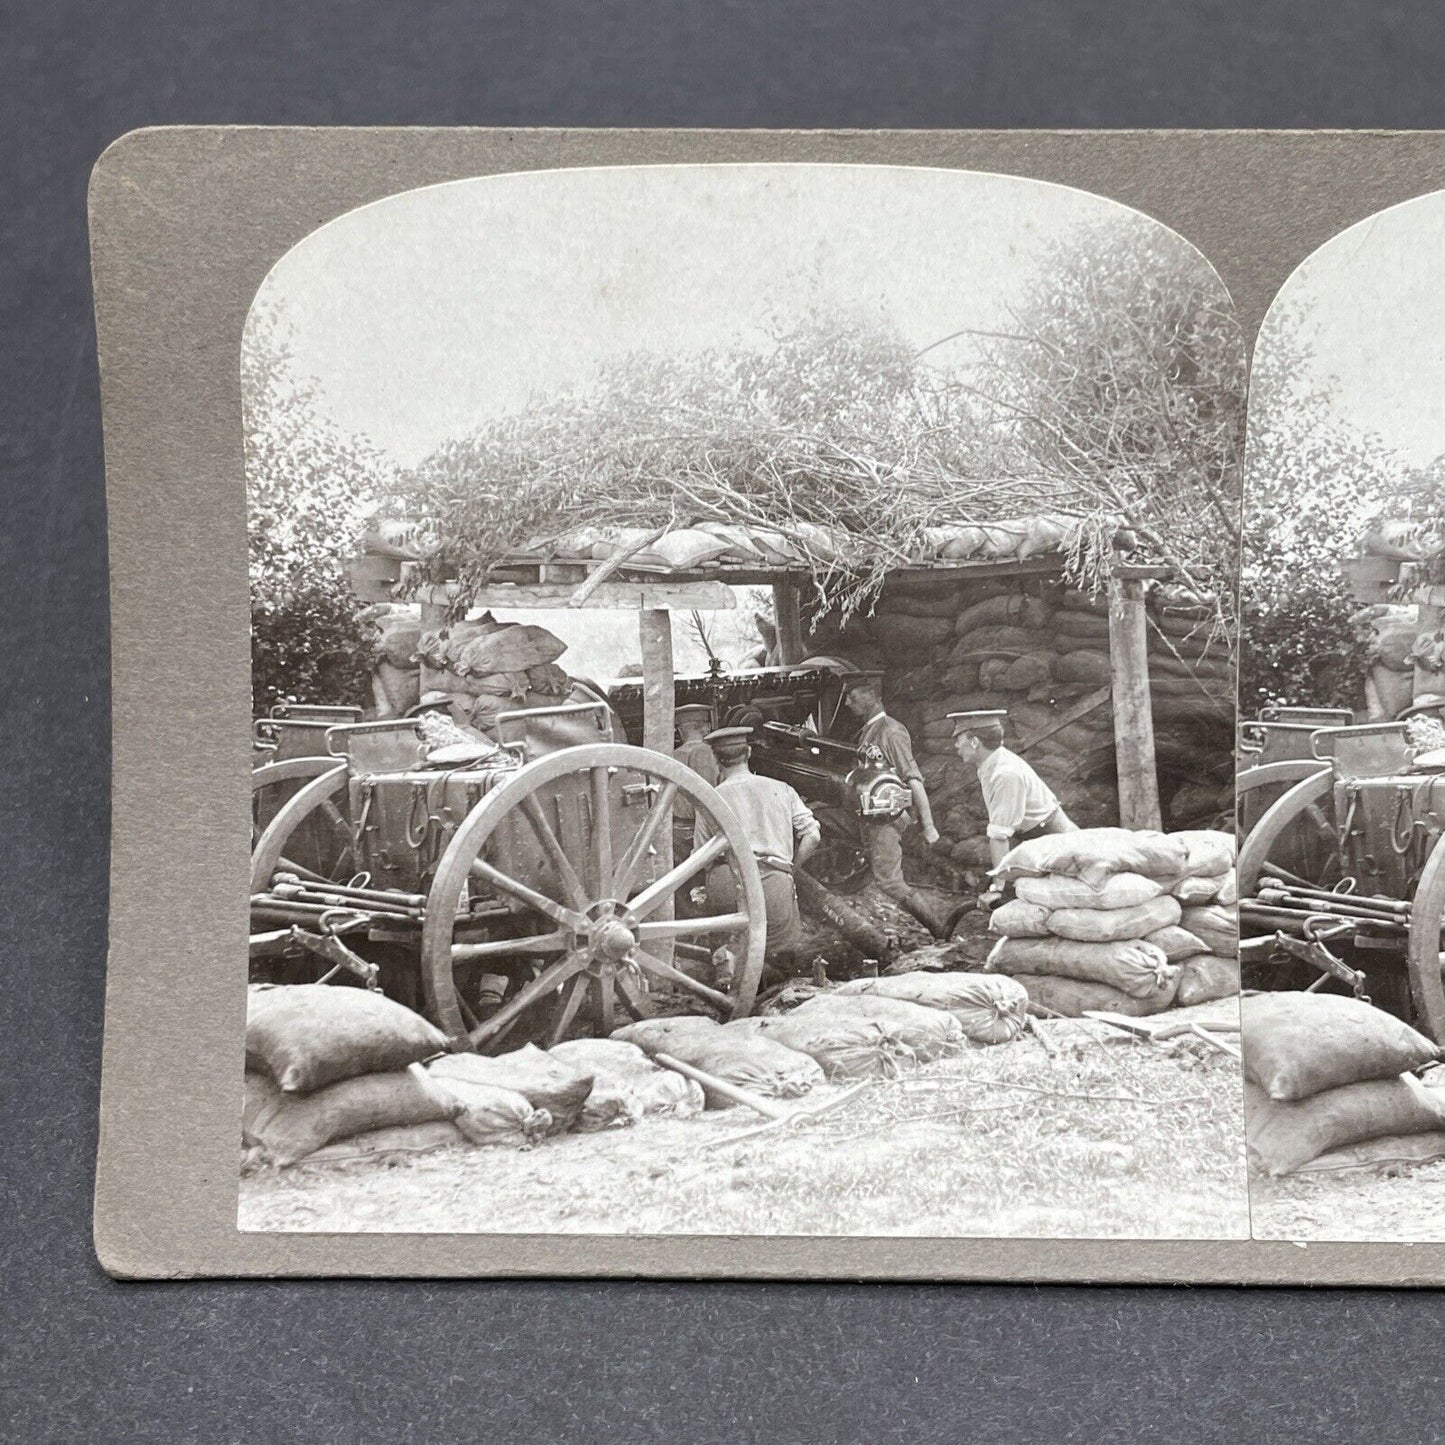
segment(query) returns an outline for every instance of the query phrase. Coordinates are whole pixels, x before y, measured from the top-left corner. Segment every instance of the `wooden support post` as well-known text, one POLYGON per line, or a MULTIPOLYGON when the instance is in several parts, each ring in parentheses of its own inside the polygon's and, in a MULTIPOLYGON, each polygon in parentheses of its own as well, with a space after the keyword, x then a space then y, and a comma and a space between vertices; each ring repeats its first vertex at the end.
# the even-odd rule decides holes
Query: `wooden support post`
MULTIPOLYGON (((659 609, 646 609, 639 612, 639 631, 643 672, 643 746, 672 758, 674 750, 675 675, 674 671, 671 612, 659 609)), ((648 882, 661 877, 674 866, 671 815, 663 819, 656 835, 656 856, 653 869, 649 870, 648 882)), ((651 951, 668 963, 673 960, 672 940, 656 939, 651 951)), ((669 898, 654 914, 659 920, 675 917, 674 901, 669 898)))
POLYGON ((775 582, 772 587, 776 622, 779 663, 783 665, 793 665, 804 661, 805 651, 800 611, 800 594, 798 584, 790 582, 775 582))
POLYGON ((1108 615, 1120 821, 1123 828, 1158 829, 1162 823, 1159 796, 1147 654, 1147 640, 1143 585, 1140 578, 1111 575, 1108 588, 1109 611, 1108 615))

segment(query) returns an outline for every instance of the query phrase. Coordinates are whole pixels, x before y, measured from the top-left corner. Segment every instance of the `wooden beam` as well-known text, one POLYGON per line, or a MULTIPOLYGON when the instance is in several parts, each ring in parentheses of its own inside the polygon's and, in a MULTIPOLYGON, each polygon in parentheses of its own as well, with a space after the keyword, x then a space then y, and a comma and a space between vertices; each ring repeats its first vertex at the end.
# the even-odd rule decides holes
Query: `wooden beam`
POLYGON ((1108 585, 1108 623, 1114 706, 1114 731, 1118 778, 1120 821, 1123 827, 1137 829, 1159 829, 1162 822, 1159 796, 1147 654, 1146 617, 1142 579, 1112 575, 1108 585))
POLYGON ((800 604, 800 588, 794 581, 774 582, 772 587, 777 635, 778 663, 785 666, 794 665, 803 661, 805 656, 800 604))
MULTIPOLYGON (((671 614, 664 610, 649 609, 639 612, 639 633, 643 674, 643 746, 671 758, 674 750, 675 682, 671 614)), ((673 867, 672 820, 670 815, 663 818, 655 838, 653 867, 648 872, 648 881, 656 881, 673 867)), ((653 951, 667 963, 673 962, 672 940, 657 940, 653 951)), ((656 911, 655 918, 666 919, 674 917, 674 901, 670 898, 656 911)))
MULTIPOLYGON (((737 609, 737 601, 731 589, 722 582, 620 582, 602 583, 585 601, 581 607, 647 611, 664 609, 709 611, 737 609)), ((576 589, 571 583, 501 583, 479 589, 471 598, 474 607, 560 610, 568 607, 576 589)), ((444 607, 456 593, 454 583, 424 589, 417 594, 424 606, 438 602, 444 607)))

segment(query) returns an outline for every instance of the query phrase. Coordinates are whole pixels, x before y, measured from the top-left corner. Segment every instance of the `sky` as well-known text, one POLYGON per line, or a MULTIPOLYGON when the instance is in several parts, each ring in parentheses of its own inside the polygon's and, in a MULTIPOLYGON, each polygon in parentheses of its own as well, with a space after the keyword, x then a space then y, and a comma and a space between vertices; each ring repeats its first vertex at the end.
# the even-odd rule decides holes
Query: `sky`
POLYGON ((1313 351, 1304 379, 1305 388, 1326 392, 1335 418, 1359 430, 1375 432, 1414 463, 1424 465, 1445 452, 1445 192, 1438 192, 1386 210, 1342 232, 1310 256, 1288 280, 1262 326, 1256 349, 1256 366, 1266 361, 1270 346, 1302 341, 1313 351))
MULTIPOLYGON (((1044 248, 1110 215, 1152 228, 1159 224, 1098 196, 1023 178, 920 168, 796 165, 589 168, 491 177, 414 190, 356 210, 319 229, 280 260, 263 283, 256 300, 279 313, 292 331, 297 364, 320 382, 322 402, 339 426, 367 436, 404 465, 419 461, 444 440, 561 389, 587 384, 632 350, 682 355, 728 341, 762 342, 771 319, 787 320, 812 300, 844 314, 889 320, 921 349, 961 329, 1008 329, 1010 305, 1039 273, 1044 248)), ((957 364, 978 342, 961 338, 933 354, 941 364, 957 364)))

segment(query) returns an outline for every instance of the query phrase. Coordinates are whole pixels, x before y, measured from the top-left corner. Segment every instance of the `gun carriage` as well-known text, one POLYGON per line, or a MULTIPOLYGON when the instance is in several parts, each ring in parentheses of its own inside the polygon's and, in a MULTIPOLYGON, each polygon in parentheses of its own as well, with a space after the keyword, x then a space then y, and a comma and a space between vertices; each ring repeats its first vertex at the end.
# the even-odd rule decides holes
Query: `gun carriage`
POLYGON ((1286 987, 1308 976, 1310 989, 1337 985, 1410 1017, 1436 1041, 1445 1040, 1445 993, 1441 977, 1442 924, 1445 913, 1445 753, 1413 750, 1404 721, 1308 728, 1306 753, 1300 728, 1311 719, 1295 717, 1262 723, 1259 760, 1241 775, 1240 803, 1244 837, 1239 856, 1241 958, 1248 979, 1286 987), (1248 811, 1268 787, 1278 794, 1267 805, 1248 811))

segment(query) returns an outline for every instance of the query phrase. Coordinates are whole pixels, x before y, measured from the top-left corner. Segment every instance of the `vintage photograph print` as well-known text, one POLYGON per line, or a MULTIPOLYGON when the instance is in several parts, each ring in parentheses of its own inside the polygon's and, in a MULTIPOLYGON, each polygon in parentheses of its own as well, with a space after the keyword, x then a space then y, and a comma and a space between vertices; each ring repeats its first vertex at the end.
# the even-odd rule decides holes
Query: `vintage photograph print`
POLYGON ((1311 1240, 1445 1240, 1445 1071, 1437 1063, 1445 1030, 1441 943, 1445 898, 1445 355, 1445 292, 1439 259, 1445 246, 1445 193, 1434 193, 1374 215, 1319 248, 1290 278, 1266 316, 1255 350, 1249 411, 1242 627, 1239 893, 1245 996, 1242 1005, 1254 1233, 1259 1238, 1311 1240))
MULTIPOLYGON (((1246 356, 1229 294, 1200 252, 1157 221, 1097 195, 1019 177, 882 165, 619 166, 507 174, 408 191, 340 216, 286 253, 255 294, 240 351, 249 529, 254 725, 253 846, 239 1224, 245 1231, 1247 1239, 1234 825, 1235 655, 1246 356)), ((1380 796, 1349 793, 1337 832, 1251 880, 1251 904, 1303 970, 1328 957, 1332 994, 1351 973, 1340 931, 1395 945, 1408 930, 1410 882, 1434 868, 1429 774, 1408 771, 1403 752, 1380 796), (1342 902, 1334 842, 1355 828, 1382 866, 1342 902), (1317 930, 1292 892, 1306 884, 1339 909, 1317 930)), ((1409 553, 1427 511, 1429 439, 1417 427, 1374 535, 1409 553)), ((1339 658, 1314 670, 1283 651, 1267 702, 1341 707, 1339 658)), ((1367 777, 1383 733, 1346 727, 1310 767, 1367 777)), ((1380 633, 1422 679, 1440 654, 1399 642, 1391 592, 1380 633)), ((1289 605, 1325 586, 1319 551, 1291 563, 1289 605)), ((1372 316, 1392 383, 1404 363, 1381 300, 1372 316)), ((1379 429, 1380 410, 1332 425, 1379 429)), ((1312 826, 1341 793, 1310 798, 1312 826)), ((1421 359, 1409 397, 1436 384, 1421 359)))

